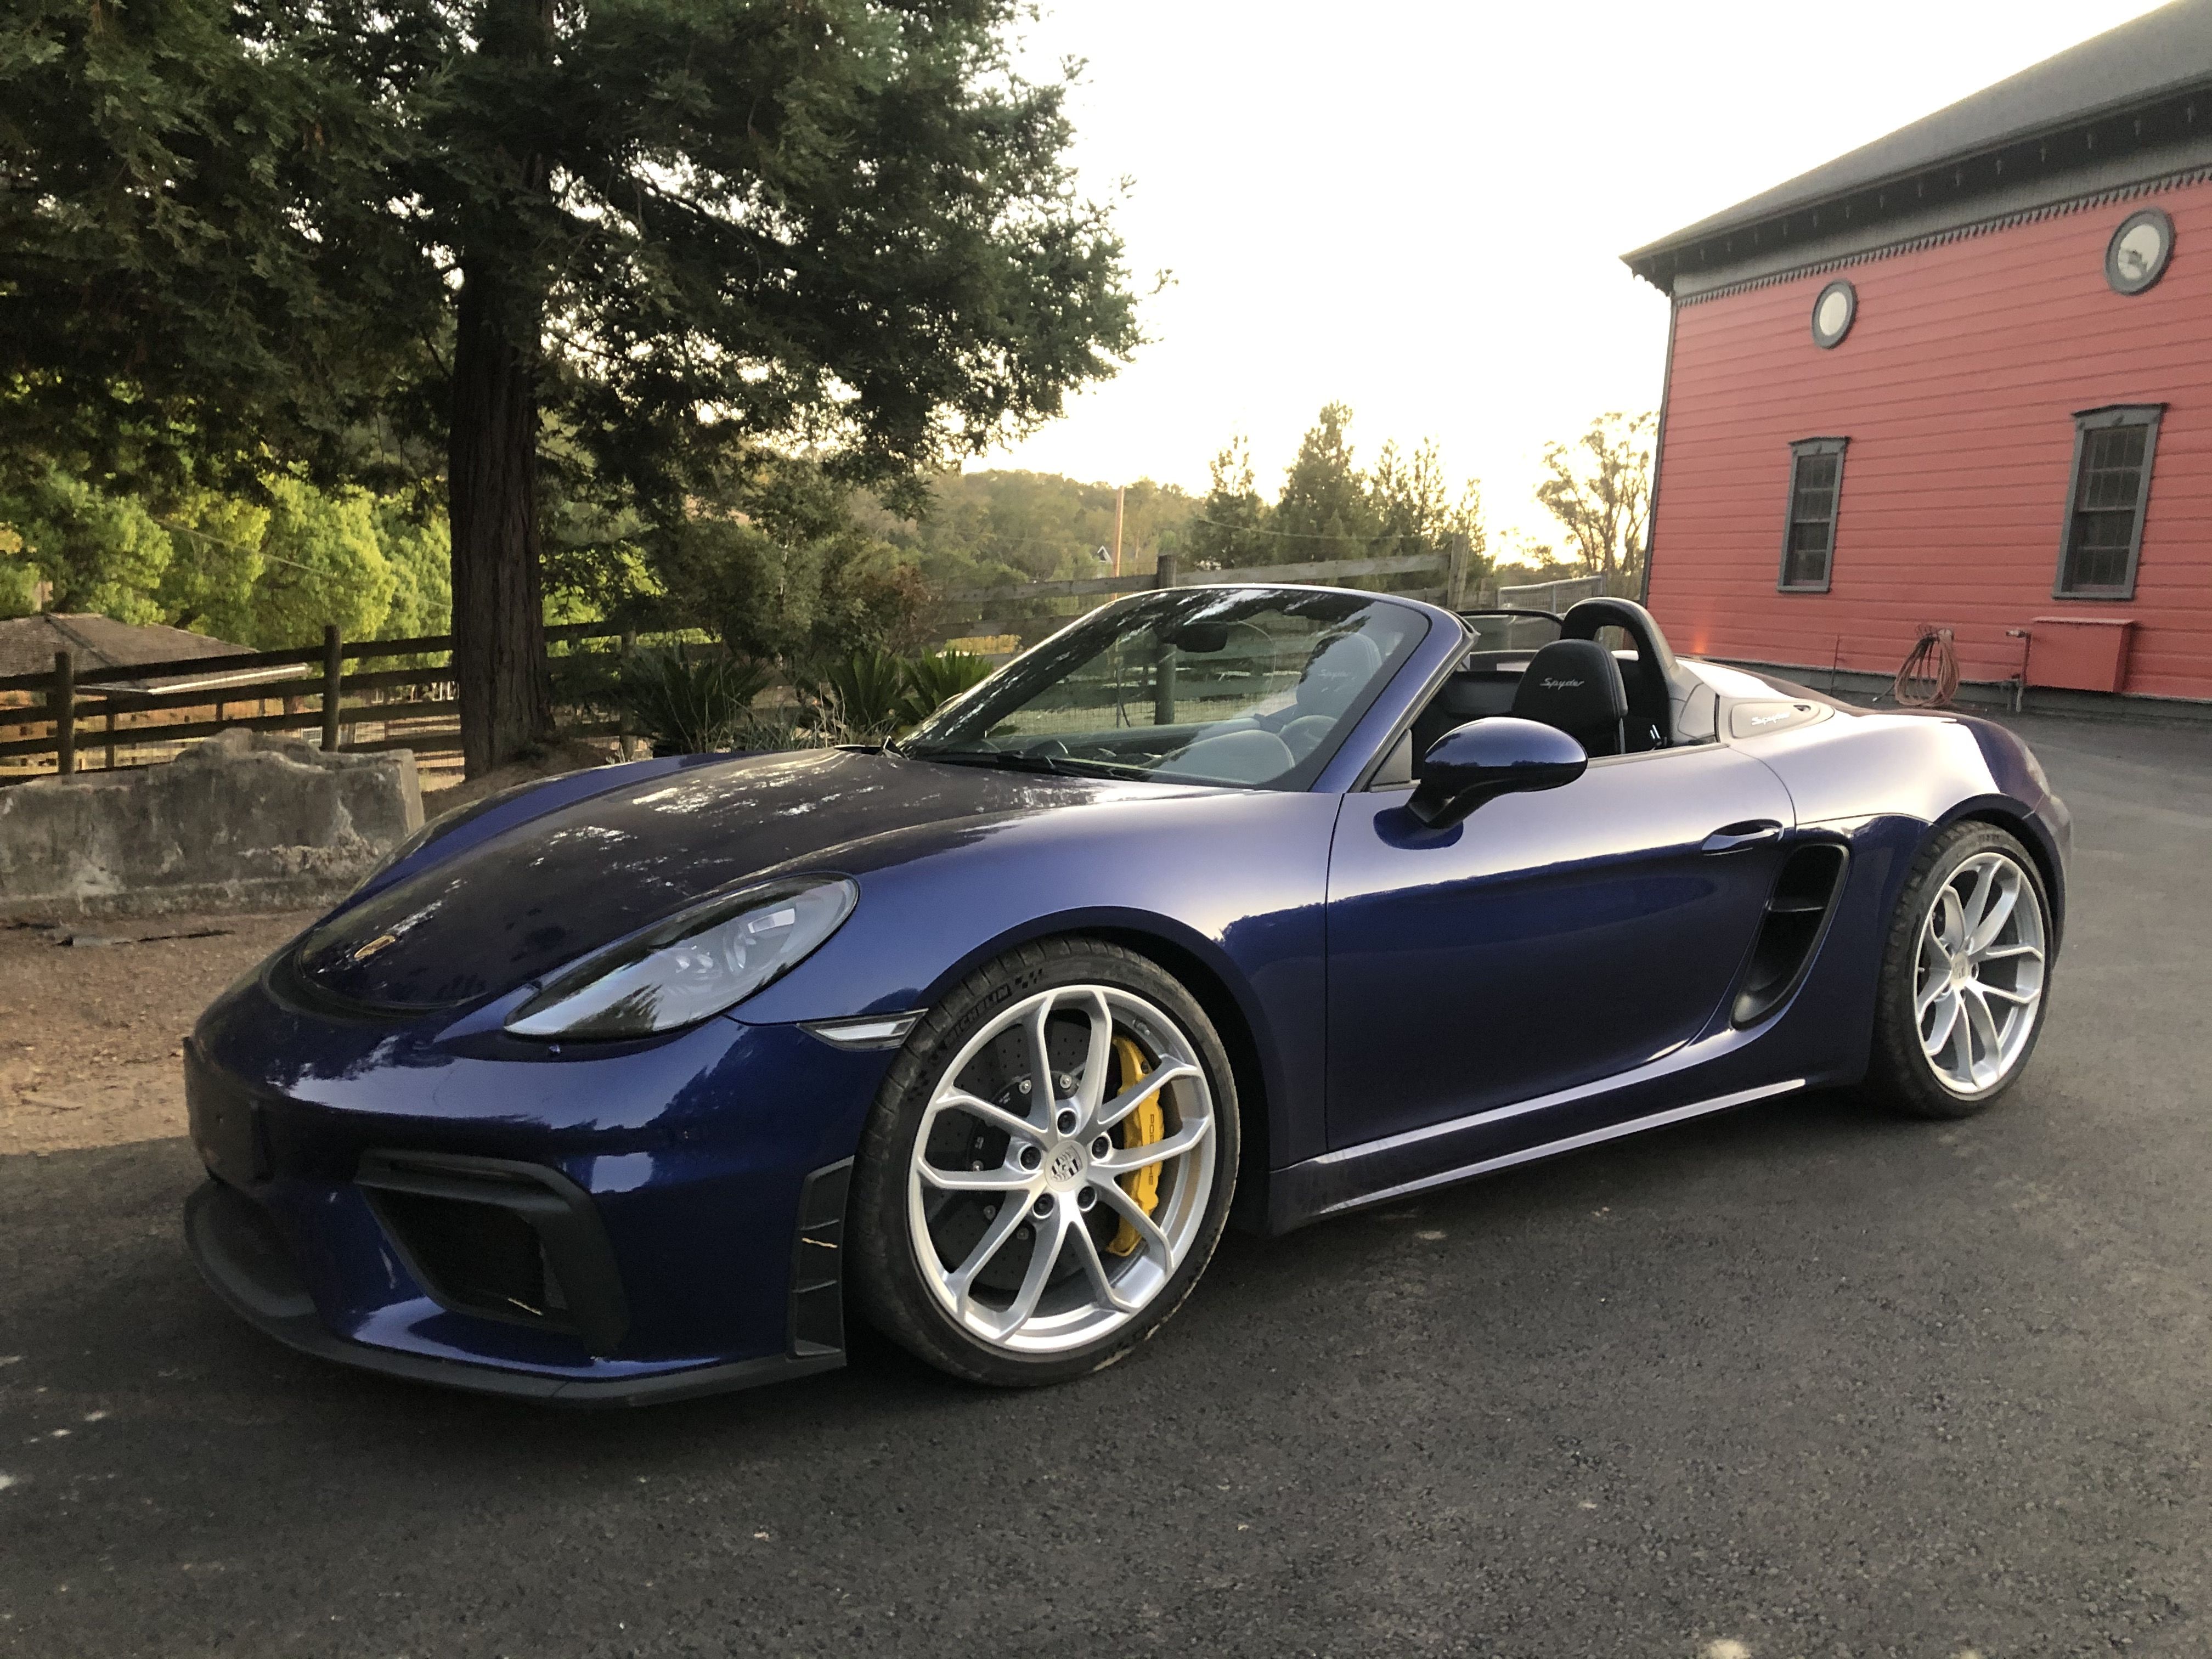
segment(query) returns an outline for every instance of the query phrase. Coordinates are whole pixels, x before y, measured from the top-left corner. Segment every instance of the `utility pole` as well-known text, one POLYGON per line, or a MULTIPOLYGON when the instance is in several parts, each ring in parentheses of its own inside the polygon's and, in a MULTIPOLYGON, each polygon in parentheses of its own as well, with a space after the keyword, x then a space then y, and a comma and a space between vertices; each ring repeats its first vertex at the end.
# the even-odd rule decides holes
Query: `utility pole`
POLYGON ((1117 486, 1115 519, 1113 548, 1113 574, 1117 577, 1122 574, 1122 544, 1126 487, 1117 486))

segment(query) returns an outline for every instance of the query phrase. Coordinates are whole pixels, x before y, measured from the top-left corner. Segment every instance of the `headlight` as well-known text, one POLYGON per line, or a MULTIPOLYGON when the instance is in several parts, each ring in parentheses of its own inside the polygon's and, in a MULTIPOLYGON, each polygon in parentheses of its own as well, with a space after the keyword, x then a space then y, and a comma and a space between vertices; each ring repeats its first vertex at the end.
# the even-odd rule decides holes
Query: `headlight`
POLYGON ((673 1030, 722 1012, 793 967, 830 936, 855 907, 858 885, 848 878, 808 875, 759 884, 708 901, 577 963, 552 978, 506 1023, 509 1032, 549 1038, 626 1038, 673 1030))

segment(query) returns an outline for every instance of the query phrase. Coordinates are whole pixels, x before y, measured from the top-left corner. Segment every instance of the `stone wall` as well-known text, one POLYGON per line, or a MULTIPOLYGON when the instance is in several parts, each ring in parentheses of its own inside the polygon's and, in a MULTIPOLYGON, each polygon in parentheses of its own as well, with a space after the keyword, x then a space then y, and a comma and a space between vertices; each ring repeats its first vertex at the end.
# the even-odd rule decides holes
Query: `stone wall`
POLYGON ((195 746, 165 765, 36 781, 0 789, 0 914, 63 915, 305 906, 338 897, 423 822, 413 755, 404 751, 370 754, 327 753, 297 739, 233 729, 195 746))

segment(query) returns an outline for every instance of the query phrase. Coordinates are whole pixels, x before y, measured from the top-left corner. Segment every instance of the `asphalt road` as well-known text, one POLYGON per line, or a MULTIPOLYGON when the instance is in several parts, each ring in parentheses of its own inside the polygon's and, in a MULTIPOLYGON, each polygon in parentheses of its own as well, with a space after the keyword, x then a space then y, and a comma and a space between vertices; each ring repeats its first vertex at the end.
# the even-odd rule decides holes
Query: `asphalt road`
POLYGON ((2212 896, 2212 736, 2045 722, 2027 726, 2078 817, 2074 921, 2031 1077, 1996 1113, 1960 1127, 1894 1122, 1832 1097, 1753 1108, 1268 1243, 1233 1236, 1190 1304, 1146 1352, 1083 1385, 1022 1397, 972 1392, 877 1347, 833 1377, 630 1415, 556 1414, 364 1378, 288 1353, 240 1325, 201 1289, 179 1246, 176 1212, 196 1171, 182 1141, 0 1161, 0 1655, 95 1655, 1454 1654, 1534 1656, 2206 1655, 2212 1643, 2212 1120, 2203 1077, 2212 896))

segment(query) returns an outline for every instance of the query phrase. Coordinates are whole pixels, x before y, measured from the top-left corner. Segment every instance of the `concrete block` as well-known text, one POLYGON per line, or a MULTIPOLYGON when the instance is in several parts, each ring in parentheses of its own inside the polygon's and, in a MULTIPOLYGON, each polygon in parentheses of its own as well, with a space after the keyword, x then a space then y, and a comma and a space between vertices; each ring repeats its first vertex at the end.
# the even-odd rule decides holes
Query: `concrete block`
POLYGON ((301 739, 234 729, 203 742, 162 766, 39 780, 0 790, 0 909, 17 915, 76 915, 199 909, 282 908, 323 903, 340 896, 423 822, 414 756, 404 750, 371 754, 326 753, 301 739))

